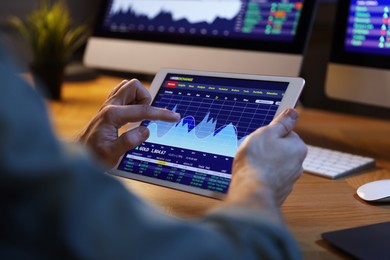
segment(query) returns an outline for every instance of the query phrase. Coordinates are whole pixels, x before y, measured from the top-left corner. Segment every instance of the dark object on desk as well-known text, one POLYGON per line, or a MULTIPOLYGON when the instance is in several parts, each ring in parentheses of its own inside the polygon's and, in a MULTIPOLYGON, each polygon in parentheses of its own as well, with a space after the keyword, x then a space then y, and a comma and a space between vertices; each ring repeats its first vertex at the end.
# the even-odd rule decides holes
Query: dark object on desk
POLYGON ((322 238, 338 248, 344 251, 350 255, 359 259, 374 259, 378 260, 385 259, 390 259, 390 251, 389 247, 390 235, 390 222, 386 222, 364 226, 341 230, 324 233, 322 234, 322 238))
POLYGON ((66 67, 64 80, 68 82, 76 82, 92 80, 97 78, 99 73, 95 70, 91 68, 86 67, 80 62, 73 62, 66 67))
POLYGON ((61 100, 61 93, 62 85, 64 78, 65 64, 52 64, 38 65, 31 65, 30 68, 34 79, 34 83, 38 88, 40 93, 46 98, 53 100, 57 100, 57 101, 61 100))

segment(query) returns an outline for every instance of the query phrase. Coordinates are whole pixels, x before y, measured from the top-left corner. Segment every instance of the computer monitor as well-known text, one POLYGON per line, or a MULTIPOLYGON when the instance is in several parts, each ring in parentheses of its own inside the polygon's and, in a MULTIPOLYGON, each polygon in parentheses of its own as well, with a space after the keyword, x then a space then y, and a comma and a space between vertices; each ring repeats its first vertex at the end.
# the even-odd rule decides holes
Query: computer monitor
POLYGON ((349 102, 351 104, 361 104, 364 109, 359 110, 364 114, 364 110, 370 110, 370 116, 377 116, 376 110, 383 117, 390 118, 390 8, 390 0, 347 0, 345 1, 338 1, 336 21, 330 63, 328 64, 325 87, 325 91, 327 96, 333 99, 349 102))
POLYGON ((154 74, 162 67, 244 73, 297 76, 300 72, 304 52, 314 12, 315 1, 303 0, 103 0, 100 13, 93 36, 89 39, 85 53, 84 60, 87 66, 104 69, 149 74, 154 74))

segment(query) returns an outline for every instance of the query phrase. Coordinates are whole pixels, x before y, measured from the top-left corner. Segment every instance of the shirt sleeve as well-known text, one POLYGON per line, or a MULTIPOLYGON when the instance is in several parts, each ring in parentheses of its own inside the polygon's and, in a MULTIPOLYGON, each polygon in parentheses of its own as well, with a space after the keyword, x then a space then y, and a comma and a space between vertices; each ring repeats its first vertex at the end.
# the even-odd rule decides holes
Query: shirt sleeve
POLYGON ((1 81, 0 110, 0 204, 2 209, 0 216, 0 250, 6 259, 17 258, 67 258, 90 259, 284 259, 299 259, 300 255, 298 248, 286 227, 277 225, 265 217, 261 211, 233 207, 220 209, 197 220, 184 220, 165 214, 131 193, 117 180, 105 174, 85 152, 69 152, 56 138, 50 126, 45 106, 33 89, 15 74, 13 66, 4 53, 4 49, 0 49, 0 77, 1 81))

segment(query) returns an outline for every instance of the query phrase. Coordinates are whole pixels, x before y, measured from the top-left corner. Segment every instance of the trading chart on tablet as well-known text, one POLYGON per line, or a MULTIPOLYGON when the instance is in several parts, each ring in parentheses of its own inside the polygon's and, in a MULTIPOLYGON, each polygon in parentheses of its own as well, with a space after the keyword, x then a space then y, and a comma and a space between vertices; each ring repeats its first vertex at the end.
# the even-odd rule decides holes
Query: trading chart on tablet
POLYGON ((253 80, 244 80, 199 76, 168 74, 152 105, 157 107, 170 109, 181 114, 181 122, 173 123, 158 121, 145 121, 141 124, 149 128, 150 136, 146 142, 132 150, 127 152, 120 163, 118 169, 142 175, 219 192, 226 192, 230 183, 232 162, 239 146, 247 136, 259 127, 270 123, 274 116, 289 84, 285 82, 273 82, 253 80))

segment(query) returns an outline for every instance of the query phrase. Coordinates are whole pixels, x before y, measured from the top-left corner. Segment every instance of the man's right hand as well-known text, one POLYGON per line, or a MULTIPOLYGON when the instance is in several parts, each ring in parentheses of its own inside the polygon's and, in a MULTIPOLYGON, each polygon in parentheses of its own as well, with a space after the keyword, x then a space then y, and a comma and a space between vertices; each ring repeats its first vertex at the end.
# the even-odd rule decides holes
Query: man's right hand
POLYGON ((292 190, 294 183, 300 176, 303 171, 302 165, 307 153, 307 147, 295 132, 292 131, 298 117, 297 111, 293 109, 287 109, 276 118, 267 126, 260 128, 250 135, 246 139, 239 148, 233 163, 233 169, 232 178, 227 199, 228 201, 240 204, 245 203, 255 207, 272 206, 281 205, 292 190))

